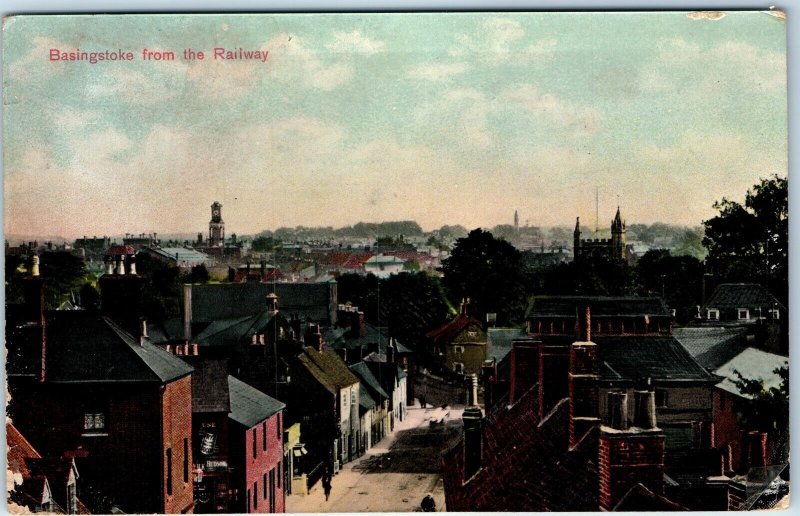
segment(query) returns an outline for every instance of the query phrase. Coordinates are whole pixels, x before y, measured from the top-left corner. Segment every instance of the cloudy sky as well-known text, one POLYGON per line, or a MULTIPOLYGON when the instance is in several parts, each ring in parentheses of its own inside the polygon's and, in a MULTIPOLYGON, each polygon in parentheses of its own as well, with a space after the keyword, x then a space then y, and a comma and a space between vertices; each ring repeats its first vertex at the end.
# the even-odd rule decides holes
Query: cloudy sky
POLYGON ((628 223, 658 221, 696 225, 713 214, 712 203, 724 196, 737 199, 762 176, 787 173, 786 24, 779 16, 753 12, 704 15, 677 13, 526 13, 131 16, 18 17, 6 20, 4 33, 5 129, 5 232, 11 234, 74 236, 148 232, 189 232, 206 230, 212 201, 221 201, 228 232, 249 233, 289 225, 347 225, 362 221, 413 219, 429 230, 448 223, 474 227, 510 223, 515 209, 532 225, 567 225, 579 216, 593 226, 595 189, 599 189, 601 226, 609 222, 619 201, 628 223), (269 50, 268 61, 184 61, 180 56, 186 47, 209 51, 215 47, 269 50), (122 63, 50 62, 52 49, 95 51, 123 49, 135 53, 135 61, 122 63), (145 62, 139 57, 143 48, 175 51, 176 62, 145 62))

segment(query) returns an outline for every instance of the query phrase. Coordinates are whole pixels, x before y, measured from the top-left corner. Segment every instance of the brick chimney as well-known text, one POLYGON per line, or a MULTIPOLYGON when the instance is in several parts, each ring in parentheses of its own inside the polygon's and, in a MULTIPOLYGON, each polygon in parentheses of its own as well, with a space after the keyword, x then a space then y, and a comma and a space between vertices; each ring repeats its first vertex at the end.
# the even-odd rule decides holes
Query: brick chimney
POLYGON ((569 384, 568 379, 570 356, 570 347, 560 344, 554 344, 540 343, 538 348, 539 354, 538 360, 539 370, 538 376, 539 380, 539 416, 542 420, 555 406, 561 400, 569 396, 569 384))
POLYGON ((482 424, 483 414, 477 403, 477 377, 474 373, 468 376, 468 405, 464 410, 462 417, 464 432, 464 483, 472 477, 480 470, 482 462, 482 424))
POLYGON ((598 391, 599 369, 597 358, 597 345, 591 342, 591 319, 590 310, 588 305, 585 309, 585 317, 583 341, 574 343, 570 346, 568 379, 570 419, 570 447, 575 446, 587 431, 600 423, 598 408, 598 391))
POLYGON ((540 342, 529 339, 512 340, 510 371, 509 404, 512 405, 526 392, 538 382, 539 376, 539 350, 540 342))
POLYGON ((752 468, 766 466, 767 462, 766 446, 768 438, 767 433, 756 431, 749 431, 743 435, 741 458, 741 473, 746 474, 752 468))
POLYGON ((107 266, 106 273, 100 277, 99 282, 101 297, 101 312, 112 319, 133 336, 137 338, 142 337, 142 329, 141 320, 143 316, 142 296, 143 278, 136 273, 135 262, 135 249, 128 245, 115 245, 106 250, 104 258, 107 266), (129 265, 126 271, 126 261, 129 265))
POLYGON ((324 348, 324 344, 323 337, 321 333, 319 325, 309 325, 305 339, 306 346, 312 347, 321 353, 324 348))
POLYGON ((653 492, 660 495, 664 493, 664 456, 665 436, 655 423, 655 394, 651 391, 635 391, 634 427, 626 428, 627 393, 619 392, 609 392, 609 414, 607 418, 608 425, 601 426, 598 450, 599 500, 600 510, 610 511, 635 484, 640 483, 653 492))
POLYGON ((33 255, 32 260, 30 275, 24 278, 23 282, 24 310, 24 318, 26 322, 35 323, 35 326, 31 328, 31 345, 35 345, 39 349, 40 357, 39 381, 44 383, 46 376, 46 358, 47 352, 45 306, 45 279, 40 276, 39 265, 39 256, 33 255))
POLYGON ((490 412, 494 405, 496 395, 495 394, 495 390, 497 387, 497 362, 493 357, 492 359, 484 361, 482 368, 482 376, 484 388, 484 406, 487 413, 490 412))

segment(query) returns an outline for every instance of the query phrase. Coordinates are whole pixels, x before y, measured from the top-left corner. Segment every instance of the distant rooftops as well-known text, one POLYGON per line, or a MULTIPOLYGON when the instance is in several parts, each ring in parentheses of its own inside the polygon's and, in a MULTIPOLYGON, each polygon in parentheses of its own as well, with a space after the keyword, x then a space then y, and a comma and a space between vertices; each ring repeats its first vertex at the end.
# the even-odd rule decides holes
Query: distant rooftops
POLYGON ((648 316, 671 317, 671 312, 666 306, 661 298, 651 297, 566 296, 536 296, 532 308, 529 313, 528 318, 555 317, 575 317, 586 304, 590 305, 592 317, 612 316, 617 317, 639 317, 648 316))
POLYGON ((773 308, 779 308, 785 310, 785 306, 781 303, 765 288, 762 285, 754 283, 724 283, 717 286, 711 296, 705 304, 703 308, 729 309, 762 307, 765 311, 763 316, 766 316, 766 310, 773 308))

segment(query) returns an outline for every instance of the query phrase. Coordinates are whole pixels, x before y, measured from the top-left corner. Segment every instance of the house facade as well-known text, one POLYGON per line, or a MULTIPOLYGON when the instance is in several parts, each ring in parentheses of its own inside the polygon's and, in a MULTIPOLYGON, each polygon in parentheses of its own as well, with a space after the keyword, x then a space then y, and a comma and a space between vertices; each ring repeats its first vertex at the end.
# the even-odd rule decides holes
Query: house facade
POLYGON ((454 319, 427 333, 426 336, 429 341, 432 354, 440 359, 445 368, 459 374, 476 374, 480 372, 486 357, 486 347, 487 337, 482 323, 473 316, 472 307, 468 299, 461 303, 460 311, 454 319))

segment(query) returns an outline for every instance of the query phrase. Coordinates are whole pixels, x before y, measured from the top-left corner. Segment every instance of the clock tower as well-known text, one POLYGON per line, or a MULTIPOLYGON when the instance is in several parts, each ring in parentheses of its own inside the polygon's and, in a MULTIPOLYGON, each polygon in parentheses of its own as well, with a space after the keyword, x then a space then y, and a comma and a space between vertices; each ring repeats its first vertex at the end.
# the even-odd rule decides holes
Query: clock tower
POLYGON ((221 216, 221 209, 222 205, 216 201, 211 206, 211 219, 209 225, 209 247, 223 247, 225 235, 224 223, 221 216))

